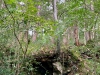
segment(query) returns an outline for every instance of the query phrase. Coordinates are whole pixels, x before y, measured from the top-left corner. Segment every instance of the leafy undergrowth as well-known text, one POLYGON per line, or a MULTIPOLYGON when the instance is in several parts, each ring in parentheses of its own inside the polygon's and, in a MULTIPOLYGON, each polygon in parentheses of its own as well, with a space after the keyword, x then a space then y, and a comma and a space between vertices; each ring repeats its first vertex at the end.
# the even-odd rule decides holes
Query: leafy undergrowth
MULTIPOLYGON (((27 58, 26 59, 22 59, 21 57, 20 66, 21 70, 20 70, 22 74, 19 75, 32 75, 36 72, 37 73, 33 75, 38 75, 38 74, 41 70, 41 68, 44 73, 44 74, 39 74, 39 75, 43 75, 46 74, 49 70, 51 74, 52 69, 50 66, 52 66, 51 62, 52 63, 53 63, 57 61, 61 63, 65 68, 64 67, 64 71, 66 74, 64 75, 100 75, 100 46, 96 46, 90 45, 82 46, 78 47, 73 45, 71 46, 61 46, 61 52, 59 57, 57 58, 55 58, 55 52, 56 48, 55 46, 43 45, 45 46, 40 46, 38 50, 36 51, 32 51, 31 53, 31 50, 35 50, 36 46, 38 48, 37 44, 35 47, 30 45, 29 48, 29 49, 32 48, 27 54, 27 58), (50 67, 51 68, 47 68, 49 67, 50 67), (45 68, 47 69, 44 69, 45 68)), ((8 51, 7 54, 5 50, 2 51, 5 51, 5 57, 6 58, 2 57, 3 58, 3 62, 1 60, 0 63, 2 65, 3 64, 4 68, 1 66, 1 67, 2 69, 0 73, 2 74, 5 73, 14 74, 11 68, 10 67, 6 67, 4 66, 7 65, 11 64, 11 62, 14 64, 12 64, 13 70, 15 70, 16 66, 16 61, 12 62, 14 61, 8 62, 10 61, 8 61, 9 59, 7 59, 10 54, 8 51), (13 66, 15 63, 15 68, 13 66), (7 63, 4 65, 4 62, 7 63)), ((16 59, 10 57, 8 58, 13 59, 15 60, 16 59)), ((4 53, 0 52, 0 53, 4 54, 4 53)))
POLYGON ((39 49, 41 50, 35 51, 33 52, 32 55, 34 58, 35 59, 36 57, 36 62, 47 62, 51 60, 57 61, 61 62, 66 69, 65 70, 69 72, 67 75, 100 75, 100 70, 99 72, 100 68, 100 58, 99 60, 100 54, 100 50, 99 52, 100 47, 99 46, 97 47, 98 46, 91 47, 91 45, 86 45, 88 46, 79 46, 81 47, 73 46, 62 46, 61 49, 61 53, 59 57, 58 56, 57 60, 54 60, 53 55, 56 49, 57 48, 47 46, 43 46, 39 49))
MULTIPOLYGON (((86 46, 79 46, 81 47, 73 46, 62 46, 61 49, 61 54, 59 58, 60 59, 56 59, 62 63, 65 62, 64 65, 65 63, 65 68, 66 66, 67 65, 67 70, 71 69, 69 70, 72 72, 67 75, 76 75, 74 74, 79 75, 100 75, 100 50, 99 52, 100 47, 98 46, 99 47, 95 46, 88 45, 86 46), (73 67, 76 67, 77 71, 72 70, 73 67), (64 56, 61 55, 65 54, 64 55, 64 56), (65 60, 60 60, 63 59, 65 60), (67 63, 66 62, 67 60, 67 63)), ((48 58, 52 57, 54 52, 56 49, 56 47, 47 45, 44 45, 43 47, 42 45, 38 51, 33 51, 32 55, 41 61, 38 62, 42 62, 41 58, 42 59, 44 60, 42 61, 52 60, 50 59, 45 59, 48 58)))
POLYGON ((84 62, 84 67, 83 67, 81 72, 82 74, 83 75, 83 74, 86 75, 100 75, 100 62, 95 61, 91 59, 92 60, 85 59, 84 62))
POLYGON ((81 63, 80 61, 81 67, 80 68, 79 75, 100 75, 100 47, 98 46, 90 47, 90 44, 89 46, 85 46, 77 47, 72 48, 71 51, 79 60, 80 58, 81 63))

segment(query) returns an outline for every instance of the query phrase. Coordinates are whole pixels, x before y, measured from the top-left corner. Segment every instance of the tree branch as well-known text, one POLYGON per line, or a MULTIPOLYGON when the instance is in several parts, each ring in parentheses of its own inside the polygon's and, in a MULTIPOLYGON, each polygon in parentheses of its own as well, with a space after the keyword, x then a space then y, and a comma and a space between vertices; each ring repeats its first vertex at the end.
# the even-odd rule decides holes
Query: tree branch
MULTIPOLYGON (((23 53, 24 53, 22 46, 18 38, 16 32, 15 27, 14 23, 15 25, 15 19, 11 13, 5 1, 6 0, 3 0, 6 8, 14 22, 13 25, 14 30, 13 28, 14 34, 20 46, 20 50, 21 48, 23 53)), ((19 23, 17 22, 18 27, 19 25, 19 23)))

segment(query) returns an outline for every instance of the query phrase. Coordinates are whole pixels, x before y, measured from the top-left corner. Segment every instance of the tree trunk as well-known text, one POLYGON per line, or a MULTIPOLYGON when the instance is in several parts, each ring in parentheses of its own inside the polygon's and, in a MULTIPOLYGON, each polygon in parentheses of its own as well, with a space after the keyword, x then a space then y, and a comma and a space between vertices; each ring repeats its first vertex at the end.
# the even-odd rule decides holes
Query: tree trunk
MULTIPOLYGON (((32 38, 32 42, 35 42, 37 38, 37 34, 38 35, 35 29, 33 31, 32 38)), ((38 9, 37 16, 40 17, 40 13, 41 7, 42 6, 38 5, 37 8, 38 9)), ((38 27, 40 24, 40 22, 37 22, 38 27)))
POLYGON ((74 25, 74 32, 75 44, 77 46, 79 46, 79 37, 78 30, 78 26, 76 25, 74 25))
MULTIPOLYGON (((57 15, 57 9, 56 4, 57 0, 53 0, 52 2, 53 8, 53 17, 56 22, 58 20, 57 15)), ((55 38, 51 36, 50 40, 51 38, 51 43, 54 44, 55 44, 55 38)))
POLYGON ((53 0, 53 10, 54 20, 57 21, 58 20, 57 15, 57 5, 56 7, 57 0, 53 0))
POLYGON ((68 45, 69 36, 68 32, 69 34, 69 28, 67 28, 65 32, 63 34, 63 38, 62 42, 63 40, 63 45, 66 46, 68 45))
POLYGON ((33 31, 32 36, 32 42, 35 42, 37 38, 37 34, 36 31, 33 31))
POLYGON ((68 44, 67 40, 67 36, 65 34, 63 37, 63 44, 66 46, 68 44))

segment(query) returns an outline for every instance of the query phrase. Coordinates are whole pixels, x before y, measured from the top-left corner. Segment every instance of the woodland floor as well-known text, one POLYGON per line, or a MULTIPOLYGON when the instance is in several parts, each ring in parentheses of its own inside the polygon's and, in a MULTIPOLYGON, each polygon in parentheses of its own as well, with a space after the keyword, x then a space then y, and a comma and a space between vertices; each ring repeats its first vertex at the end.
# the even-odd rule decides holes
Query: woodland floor
MULTIPOLYGON (((63 70, 64 74, 62 75, 92 75, 90 74, 95 75, 96 73, 96 72, 94 69, 92 72, 91 68, 91 65, 94 63, 98 63, 96 62, 91 63, 93 60, 94 62, 93 56, 91 56, 87 53, 89 53, 88 51, 82 52, 80 54, 80 49, 77 51, 73 50, 73 48, 69 47, 67 48, 62 48, 60 54, 58 55, 56 55, 55 50, 44 51, 42 50, 36 53, 33 53, 33 54, 31 58, 33 59, 32 63, 34 68, 37 68, 36 75, 46 75, 44 74, 48 75, 52 75, 54 70, 55 70, 53 65, 51 65, 55 62, 60 62, 64 68, 63 70)), ((98 59, 97 56, 96 59, 98 59)))

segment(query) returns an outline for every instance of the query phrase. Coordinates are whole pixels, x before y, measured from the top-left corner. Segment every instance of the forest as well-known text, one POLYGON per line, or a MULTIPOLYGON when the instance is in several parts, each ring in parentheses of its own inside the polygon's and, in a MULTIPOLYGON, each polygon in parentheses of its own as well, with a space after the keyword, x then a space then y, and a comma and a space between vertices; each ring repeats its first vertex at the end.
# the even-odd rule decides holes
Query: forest
POLYGON ((0 0, 0 75, 100 75, 100 21, 100 0, 0 0))

